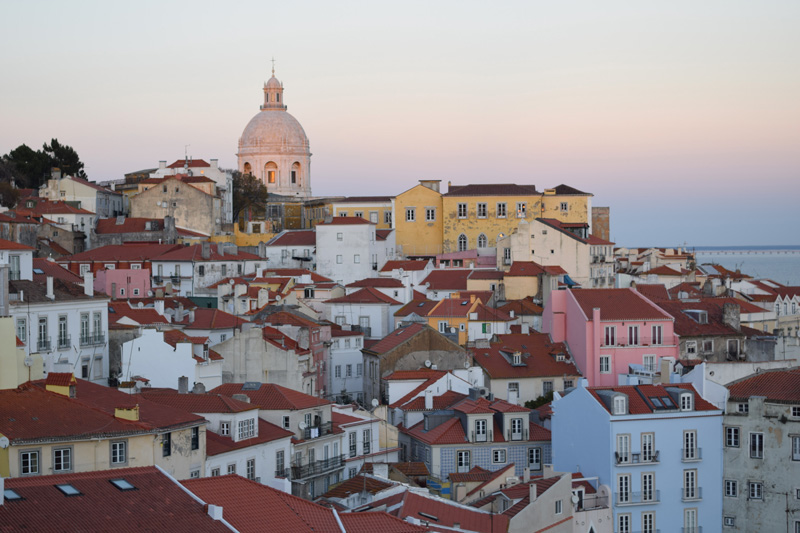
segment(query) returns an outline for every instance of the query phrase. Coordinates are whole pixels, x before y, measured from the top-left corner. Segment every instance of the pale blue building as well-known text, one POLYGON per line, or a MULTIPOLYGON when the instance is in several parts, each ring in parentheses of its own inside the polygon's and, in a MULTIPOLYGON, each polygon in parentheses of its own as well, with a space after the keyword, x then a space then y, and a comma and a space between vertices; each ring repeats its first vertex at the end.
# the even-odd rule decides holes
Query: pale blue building
POLYGON ((596 476, 609 494, 614 520, 614 531, 620 533, 642 532, 647 533, 663 532, 708 533, 722 530, 722 411, 701 398, 690 384, 640 385, 588 388, 586 379, 580 379, 577 387, 555 397, 553 402, 552 431, 553 466, 556 471, 581 472, 586 476, 596 476))

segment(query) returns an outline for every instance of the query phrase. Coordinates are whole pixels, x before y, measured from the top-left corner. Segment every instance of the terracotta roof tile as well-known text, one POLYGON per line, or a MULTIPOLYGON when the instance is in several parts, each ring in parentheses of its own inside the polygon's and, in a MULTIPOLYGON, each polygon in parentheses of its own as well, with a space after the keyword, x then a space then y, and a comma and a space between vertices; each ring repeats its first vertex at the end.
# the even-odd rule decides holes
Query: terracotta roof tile
POLYGON ((422 271, 429 265, 430 261, 414 260, 388 260, 380 271, 383 272, 390 272, 397 269, 402 269, 405 271, 422 271))
POLYGON ((730 394, 729 400, 745 400, 752 396, 764 396, 770 401, 790 403, 800 403, 800 369, 766 371, 738 381, 728 386, 730 394))
POLYGON ((506 277, 531 277, 538 276, 545 273, 544 269, 538 263, 531 261, 514 261, 511 266, 508 272, 504 273, 506 277))
POLYGON ((535 186, 531 185, 505 184, 470 184, 466 185, 450 185, 447 192, 443 196, 448 197, 471 196, 539 196, 542 194, 536 190, 535 186))
POLYGON ((398 317, 404 317, 414 313, 421 317, 425 317, 440 301, 436 300, 418 299, 416 298, 399 309, 393 314, 398 317))
POLYGON ((373 495, 396 485, 394 483, 386 482, 380 480, 373 477, 361 474, 363 475, 357 475, 341 483, 324 494, 322 498, 336 498, 343 499, 348 497, 353 494, 357 494, 365 491, 373 495))
POLYGON ((406 492, 401 505, 396 511, 391 512, 400 518, 405 519, 410 517, 427 522, 435 531, 451 531, 457 523, 469 528, 470 531, 481 533, 491 533, 507 531, 508 527, 508 517, 501 514, 480 511, 436 497, 423 495, 408 491, 406 492), (431 520, 428 516, 435 516, 436 520, 431 520))
POLYGON ((23 244, 3 239, 0 239, 0 250, 21 250, 34 251, 35 248, 27 246, 23 244))
POLYGON ((286 230, 271 239, 267 244, 267 246, 316 246, 316 232, 313 230, 286 230))
POLYGON ((400 302, 371 287, 365 287, 353 293, 341 297, 328 300, 324 303, 329 304, 341 303, 362 304, 377 304, 400 305, 400 302))
POLYGON ((671 320, 671 317, 633 289, 587 289, 585 290, 573 290, 569 291, 583 311, 587 318, 591 321, 593 308, 601 308, 600 320, 671 320))
MULTIPOLYGON (((608 411, 611 412, 605 404, 600 398, 597 391, 609 390, 626 394, 628 398, 628 404, 629 414, 650 414, 660 412, 649 399, 652 398, 662 398, 670 396, 665 388, 678 388, 693 393, 694 397, 694 411, 710 411, 717 410, 717 408, 702 398, 695 390, 691 384, 670 384, 665 387, 660 385, 644 385, 609 387, 591 387, 587 389, 592 396, 608 411)), ((677 409, 677 405, 671 405, 675 410, 677 409)), ((675 403, 670 399, 670 403, 675 403)))
POLYGON ((442 290, 445 291, 456 291, 467 290, 467 283, 471 270, 455 269, 438 269, 430 272, 422 283, 423 285, 427 284, 429 290, 436 291, 442 290))
POLYGON ((580 372, 572 362, 556 360, 558 355, 569 356, 565 343, 551 343, 549 335, 541 333, 530 333, 528 334, 515 334, 497 335, 497 342, 491 342, 488 348, 472 348, 475 363, 483 368, 486 373, 493 379, 535 377, 566 376, 579 376, 580 372), (513 365, 513 356, 514 352, 520 352, 520 366, 513 365))
POLYGON ((375 225, 375 224, 365 219, 360 217, 340 216, 332 217, 331 222, 325 222, 321 225, 357 225, 370 224, 375 225))
POLYGON ((296 410, 331 404, 333 402, 274 384, 259 384, 259 388, 255 390, 245 390, 242 383, 227 383, 209 391, 215 394, 219 393, 229 396, 236 394, 246 394, 250 399, 252 404, 264 410, 296 410))
POLYGON ((399 279, 382 277, 380 278, 367 278, 353 282, 353 283, 346 285, 347 288, 364 287, 396 288, 404 288, 403 284, 399 279))

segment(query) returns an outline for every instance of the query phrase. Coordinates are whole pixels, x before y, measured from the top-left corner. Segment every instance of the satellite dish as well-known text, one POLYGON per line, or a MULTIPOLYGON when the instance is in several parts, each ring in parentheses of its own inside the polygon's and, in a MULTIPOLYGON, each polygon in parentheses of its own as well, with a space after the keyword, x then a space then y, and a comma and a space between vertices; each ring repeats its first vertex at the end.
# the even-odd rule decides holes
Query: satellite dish
POLYGON ((379 406, 379 402, 377 399, 373 398, 371 402, 372 407, 375 408, 379 406))
POLYGON ((144 308, 143 307, 143 302, 138 302, 137 308, 138 307, 140 309, 144 308))
POLYGON ((7 449, 10 443, 9 439, 5 436, 1 436, 3 437, 0 437, 0 449, 7 449))
POLYGON ((455 327, 451 327, 450 329, 450 333, 453 334, 457 333, 456 332, 456 328, 455 327))
POLYGON ((232 277, 229 281, 230 286, 231 285, 234 285, 235 283, 235 281, 232 277))
POLYGON ((431 368, 432 364, 430 360, 426 360, 424 364, 426 368, 431 368))
POLYGON ((298 425, 299 429, 302 431, 304 431, 306 428, 307 430, 307 424, 303 421, 301 421, 298 425))
POLYGON ((577 505, 580 499, 578 495, 577 494, 573 494, 571 498, 572 503, 577 505))
POLYGON ((33 363, 33 358, 30 356, 26 356, 24 359, 24 365, 27 367, 32 367, 33 363))

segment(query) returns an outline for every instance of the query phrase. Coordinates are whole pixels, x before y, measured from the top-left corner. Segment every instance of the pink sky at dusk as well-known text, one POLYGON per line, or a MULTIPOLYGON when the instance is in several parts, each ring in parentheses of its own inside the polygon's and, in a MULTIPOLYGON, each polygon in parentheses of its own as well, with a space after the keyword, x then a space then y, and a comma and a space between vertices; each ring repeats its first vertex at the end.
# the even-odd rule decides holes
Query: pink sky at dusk
POLYGON ((53 136, 77 149, 92 180, 120 179, 124 173, 183 157, 185 144, 195 158, 219 158, 221 166, 234 167, 238 137, 262 101, 261 87, 276 56, 276 76, 284 83, 286 104, 308 133, 312 151, 311 184, 316 195, 398 194, 424 178, 460 183, 532 183, 541 189, 563 183, 594 193, 593 204, 612 206, 612 239, 624 245, 798 244, 800 174, 800 3, 791 0, 733 1, 695 2, 407 2, 391 5, 370 2, 288 3, 139 2, 126 5, 98 2, 46 2, 6 4, 2 10, 8 23, 0 39, 3 79, 0 106, 0 155, 23 143, 38 148, 53 136))

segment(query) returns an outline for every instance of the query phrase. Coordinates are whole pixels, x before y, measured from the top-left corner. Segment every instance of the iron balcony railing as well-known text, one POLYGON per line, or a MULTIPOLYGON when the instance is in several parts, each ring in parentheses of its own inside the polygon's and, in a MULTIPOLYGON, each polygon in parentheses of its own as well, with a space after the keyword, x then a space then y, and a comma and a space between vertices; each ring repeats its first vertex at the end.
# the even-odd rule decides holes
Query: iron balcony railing
POLYGON ((293 465, 281 471, 276 471, 276 477, 282 477, 293 481, 300 480, 324 474, 337 469, 344 467, 345 455, 341 455, 327 459, 318 460, 306 465, 293 465))
POLYGON ((51 338, 41 338, 41 337, 37 339, 37 348, 39 352, 51 352, 51 338))
POLYGON ((302 432, 303 440, 307 440, 321 437, 326 435, 331 434, 333 429, 332 422, 327 422, 311 427, 306 427, 302 432))
POLYGON ((69 335, 59 335, 57 343, 59 351, 60 350, 69 349, 71 346, 71 336, 69 335))
POLYGON ((615 501, 616 505, 637 505, 642 504, 655 503, 660 501, 660 490, 650 490, 648 491, 639 491, 617 492, 615 494, 615 501))
POLYGON ((575 511, 586 511, 604 508, 608 508, 609 504, 607 496, 599 494, 587 494, 583 493, 575 507, 575 511))
POLYGON ((80 346, 86 346, 101 345, 105 343, 105 334, 100 332, 92 334, 86 335, 81 335, 80 340, 80 346))
POLYGON ((682 501, 697 501, 702 500, 702 487, 681 487, 681 495, 682 501))
POLYGON ((699 448, 682 448, 681 453, 682 462, 689 462, 700 461, 702 458, 702 449, 698 447, 699 448))
POLYGON ((635 453, 630 453, 626 456, 617 452, 614 453, 616 466, 644 464, 655 464, 659 463, 659 456, 660 452, 657 450, 649 454, 644 454, 639 452, 635 453))

